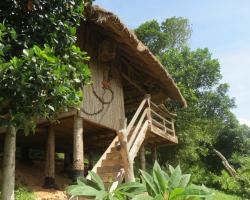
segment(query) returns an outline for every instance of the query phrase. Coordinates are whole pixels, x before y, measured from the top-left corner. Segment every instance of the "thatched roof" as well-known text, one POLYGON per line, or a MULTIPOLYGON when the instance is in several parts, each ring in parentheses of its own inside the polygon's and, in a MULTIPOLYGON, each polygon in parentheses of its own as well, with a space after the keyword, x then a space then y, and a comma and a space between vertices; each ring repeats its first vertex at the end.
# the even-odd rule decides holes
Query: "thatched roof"
POLYGON ((167 94, 166 95, 173 99, 178 101, 182 106, 186 107, 187 105, 186 101, 182 95, 179 89, 169 73, 168 73, 166 69, 142 42, 138 40, 134 33, 125 26, 116 15, 97 6, 91 6, 86 9, 86 19, 92 23, 100 27, 111 34, 114 39, 118 42, 118 45, 123 46, 132 58, 130 59, 137 59, 139 64, 141 63, 140 67, 143 71, 147 70, 149 74, 157 78, 161 86, 163 87, 167 94))

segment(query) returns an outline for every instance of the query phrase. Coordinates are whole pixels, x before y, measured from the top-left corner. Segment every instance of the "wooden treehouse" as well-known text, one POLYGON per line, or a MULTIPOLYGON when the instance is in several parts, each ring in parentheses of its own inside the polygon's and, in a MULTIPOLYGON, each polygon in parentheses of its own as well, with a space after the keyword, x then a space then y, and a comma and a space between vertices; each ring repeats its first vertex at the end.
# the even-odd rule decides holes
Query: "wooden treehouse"
MULTIPOLYGON (((152 153, 156 156, 156 147, 162 145, 177 144, 178 140, 175 130, 174 119, 176 115, 169 112, 163 103, 168 99, 175 100, 185 107, 186 103, 175 83, 166 70, 157 59, 115 15, 96 6, 86 9, 86 20, 81 25, 78 31, 78 44, 82 50, 87 51, 91 59, 89 66, 91 70, 93 84, 84 87, 84 100, 80 109, 73 109, 67 113, 63 113, 58 116, 59 123, 51 124, 45 120, 39 121, 35 134, 30 135, 18 134, 16 146, 27 149, 46 149, 45 170, 45 186, 53 188, 55 181, 55 152, 65 152, 64 164, 72 167, 73 178, 83 175, 84 169, 84 157, 90 159, 92 154, 98 152, 102 154, 93 166, 92 170, 101 176, 106 184, 111 180, 116 184, 124 180, 133 182, 134 178, 133 162, 139 154, 141 159, 145 159, 144 155, 145 147, 152 147, 152 153)), ((0 138, 3 144, 4 132, 3 128, 0 138)))

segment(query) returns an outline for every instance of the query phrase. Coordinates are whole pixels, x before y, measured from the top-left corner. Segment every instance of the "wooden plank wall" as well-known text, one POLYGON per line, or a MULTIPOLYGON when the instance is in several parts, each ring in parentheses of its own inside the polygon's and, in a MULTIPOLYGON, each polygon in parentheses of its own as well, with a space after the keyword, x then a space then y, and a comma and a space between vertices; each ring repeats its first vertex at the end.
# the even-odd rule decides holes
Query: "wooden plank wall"
MULTIPOLYGON (((84 118, 85 118, 94 122, 116 130, 120 129, 120 120, 125 118, 124 103, 124 98, 123 89, 121 81, 121 77, 118 71, 118 67, 112 64, 111 69, 112 79, 110 83, 110 87, 114 95, 113 100, 110 104, 104 105, 104 109, 100 114, 92 115, 84 114, 84 118)), ((84 87, 84 92, 83 109, 89 113, 96 112, 102 108, 102 104, 97 98, 93 92, 93 88, 99 97, 102 97, 103 91, 103 87, 102 83, 104 79, 107 79, 108 75, 109 68, 111 64, 98 63, 97 59, 91 60, 90 67, 92 74, 93 87, 89 85, 84 87)), ((111 98, 111 93, 107 90, 104 96, 104 101, 109 101, 111 98)))

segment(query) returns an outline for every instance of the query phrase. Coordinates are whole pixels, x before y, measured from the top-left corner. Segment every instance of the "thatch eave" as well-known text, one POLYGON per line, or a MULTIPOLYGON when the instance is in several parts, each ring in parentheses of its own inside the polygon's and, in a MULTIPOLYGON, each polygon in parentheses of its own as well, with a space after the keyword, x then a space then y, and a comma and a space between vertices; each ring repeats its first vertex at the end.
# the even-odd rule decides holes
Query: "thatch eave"
POLYGON ((85 14, 86 20, 100 27, 111 34, 111 35, 115 35, 117 41, 120 45, 124 44, 130 53, 135 55, 132 59, 136 59, 143 64, 139 67, 144 71, 146 70, 153 75, 158 78, 159 84, 164 88, 166 92, 166 96, 170 97, 170 98, 179 102, 183 107, 187 106, 186 100, 185 100, 176 84, 170 75, 165 68, 159 61, 152 53, 142 42, 138 40, 134 33, 125 26, 116 15, 97 6, 91 6, 87 8, 85 14))

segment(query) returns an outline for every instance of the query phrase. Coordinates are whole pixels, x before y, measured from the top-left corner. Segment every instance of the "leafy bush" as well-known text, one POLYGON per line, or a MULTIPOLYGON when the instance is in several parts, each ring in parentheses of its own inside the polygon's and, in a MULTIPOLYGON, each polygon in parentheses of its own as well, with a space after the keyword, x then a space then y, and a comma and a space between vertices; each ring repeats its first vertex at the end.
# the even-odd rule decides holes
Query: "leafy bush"
POLYGON ((68 187, 66 190, 72 196, 71 198, 78 196, 81 196, 98 200, 122 200, 124 199, 131 198, 144 191, 145 191, 144 185, 140 183, 136 182, 134 182, 126 183, 122 184, 113 190, 110 188, 107 189, 99 176, 93 172, 89 172, 90 177, 91 175, 91 180, 89 180, 82 178, 77 180, 77 185, 73 185, 68 187))
POLYGON ((214 182, 219 184, 219 185, 222 190, 235 193, 239 193, 241 189, 239 182, 233 177, 232 177, 224 170, 222 170, 222 172, 220 176, 215 176, 214 178, 214 182))
POLYGON ((169 169, 169 174, 162 170, 158 163, 156 161, 153 168, 152 175, 144 171, 141 171, 141 175, 142 181, 145 185, 147 190, 147 194, 141 194, 134 198, 135 199, 147 198, 148 199, 162 199, 166 200, 183 199, 212 199, 213 195, 205 186, 198 186, 193 184, 189 184, 191 175, 189 174, 182 174, 180 166, 173 168, 170 164, 169 169))
POLYGON ((99 200, 124 200, 128 199, 137 200, 163 200, 200 199, 204 199, 208 200, 213 198, 213 193, 204 186, 200 186, 189 184, 191 175, 189 174, 182 174, 180 167, 173 168, 172 166, 169 166, 170 173, 168 174, 163 170, 156 161, 153 168, 152 175, 151 175, 145 171, 140 171, 141 175, 141 179, 142 183, 137 182, 133 182, 122 184, 112 191, 112 189, 106 190, 104 184, 101 179, 94 173, 90 171, 91 180, 78 180, 77 185, 72 185, 67 188, 67 192, 73 196, 71 197, 81 196, 98 199, 99 200))

